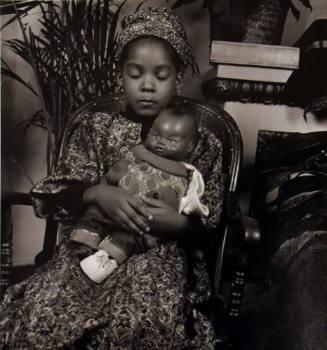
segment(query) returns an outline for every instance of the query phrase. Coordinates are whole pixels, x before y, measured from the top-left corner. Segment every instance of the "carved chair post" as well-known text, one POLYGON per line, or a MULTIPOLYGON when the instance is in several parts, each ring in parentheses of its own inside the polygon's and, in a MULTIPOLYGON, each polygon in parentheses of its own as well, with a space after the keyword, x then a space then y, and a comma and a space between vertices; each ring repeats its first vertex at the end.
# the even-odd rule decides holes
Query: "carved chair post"
POLYGON ((27 205, 29 206, 33 204, 30 197, 27 193, 11 192, 5 192, 1 194, 1 231, 0 272, 0 301, 4 294, 5 289, 10 285, 12 269, 12 239, 13 235, 12 216, 12 205, 27 205))
POLYGON ((2 235, 0 251, 0 299, 2 299, 5 291, 8 286, 9 287, 12 268, 12 249, 11 245, 12 239, 12 229, 11 210, 11 206, 3 197, 1 200, 1 235, 2 235))

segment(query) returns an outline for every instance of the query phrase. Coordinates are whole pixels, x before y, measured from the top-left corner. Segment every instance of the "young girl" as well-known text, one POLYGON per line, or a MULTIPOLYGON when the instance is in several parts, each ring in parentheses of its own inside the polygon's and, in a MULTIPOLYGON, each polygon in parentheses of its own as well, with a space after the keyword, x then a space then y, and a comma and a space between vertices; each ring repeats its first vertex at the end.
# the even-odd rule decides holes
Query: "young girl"
POLYGON ((221 158, 221 146, 214 136, 205 130, 200 130, 200 136, 193 163, 203 176, 206 186, 206 191, 202 199, 209 209, 210 215, 200 220, 177 213, 173 208, 159 200, 147 199, 147 206, 141 206, 137 200, 121 188, 97 182, 108 170, 107 166, 129 155, 131 148, 144 140, 154 119, 163 108, 167 106, 180 87, 182 74, 186 67, 195 64, 191 49, 180 21, 168 8, 154 8, 135 12, 125 18, 122 24, 123 29, 118 42, 118 55, 121 66, 121 80, 127 105, 126 113, 109 114, 105 112, 87 113, 70 138, 54 175, 45 178, 31 190, 37 215, 43 217, 51 213, 62 219, 75 219, 83 213, 83 206, 95 203, 123 230, 137 232, 147 228, 176 239, 159 245, 142 254, 133 256, 113 272, 109 283, 95 284, 84 275, 69 240, 71 228, 67 225, 54 258, 27 280, 9 289, 0 310, 0 345, 5 349, 172 349, 213 349, 215 343, 213 329, 208 319, 197 310, 196 306, 207 299, 210 289, 207 273, 202 255, 187 253, 179 241, 189 241, 191 236, 208 234, 218 224, 222 195, 221 158))
MULTIPOLYGON (((133 158, 120 160, 112 165, 102 181, 110 185, 118 185, 137 198, 141 199, 140 205, 146 204, 146 198, 155 198, 167 203, 178 212, 188 215, 208 216, 208 208, 201 203, 200 199, 204 191, 204 184, 202 176, 191 164, 184 163, 190 160, 197 144, 198 135, 196 118, 192 110, 180 103, 176 103, 168 108, 161 111, 154 121, 144 143, 132 148, 133 158)), ((156 233, 149 234, 141 231, 137 234, 117 229, 103 214, 102 209, 93 204, 85 212, 78 222, 72 232, 70 239, 76 243, 76 253, 82 258, 82 253, 89 251, 89 256, 82 260, 80 264, 87 276, 97 283, 101 283, 105 279, 121 264, 125 262, 134 253, 144 253, 147 249, 152 248, 166 237, 155 237, 156 233), (98 251, 91 255, 93 250, 98 251)))

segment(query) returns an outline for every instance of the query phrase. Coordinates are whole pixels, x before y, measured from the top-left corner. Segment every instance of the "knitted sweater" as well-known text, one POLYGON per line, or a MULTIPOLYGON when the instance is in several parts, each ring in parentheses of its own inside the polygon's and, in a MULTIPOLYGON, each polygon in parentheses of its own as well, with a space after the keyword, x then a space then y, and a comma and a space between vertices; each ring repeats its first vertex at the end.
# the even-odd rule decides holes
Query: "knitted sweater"
POLYGON ((187 214, 195 213, 206 216, 208 215, 208 208, 199 202, 204 190, 204 183, 201 175, 192 165, 162 157, 154 153, 147 149, 142 145, 136 145, 132 150, 134 158, 127 170, 126 174, 123 175, 119 182, 119 186, 125 189, 131 194, 136 196, 149 195, 149 194, 155 198, 166 201, 175 208, 179 213, 183 212, 187 214))

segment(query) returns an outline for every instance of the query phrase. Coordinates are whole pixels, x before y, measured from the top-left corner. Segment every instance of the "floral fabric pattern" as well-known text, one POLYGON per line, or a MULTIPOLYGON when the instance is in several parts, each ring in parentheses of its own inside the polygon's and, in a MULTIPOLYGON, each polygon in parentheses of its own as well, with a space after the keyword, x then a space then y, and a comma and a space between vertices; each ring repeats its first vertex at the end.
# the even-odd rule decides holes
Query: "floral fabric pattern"
MULTIPOLYGON (((208 299, 210 290, 208 277, 202 253, 198 251, 187 252, 183 246, 176 242, 165 242, 149 250, 143 254, 133 256, 100 285, 96 285, 85 276, 81 270, 76 256, 69 242, 71 227, 66 223, 62 238, 55 255, 48 263, 40 268, 29 278, 20 283, 9 288, 0 309, 0 349, 50 349, 192 349, 214 349, 215 338, 212 326, 208 319, 197 310, 197 305, 208 299)), ((72 219, 71 215, 56 203, 57 194, 76 183, 88 181, 95 184, 114 162, 130 155, 130 149, 135 145, 141 143, 142 124, 133 122, 120 115, 110 115, 103 112, 87 114, 73 132, 60 160, 55 175, 46 178, 36 185, 32 191, 37 215, 43 217, 52 212, 62 219, 72 219)), ((221 143, 210 133, 202 128, 200 142, 193 163, 203 175, 206 185, 206 191, 202 202, 209 207, 210 215, 203 221, 208 229, 218 224, 223 191, 221 168, 221 143)))

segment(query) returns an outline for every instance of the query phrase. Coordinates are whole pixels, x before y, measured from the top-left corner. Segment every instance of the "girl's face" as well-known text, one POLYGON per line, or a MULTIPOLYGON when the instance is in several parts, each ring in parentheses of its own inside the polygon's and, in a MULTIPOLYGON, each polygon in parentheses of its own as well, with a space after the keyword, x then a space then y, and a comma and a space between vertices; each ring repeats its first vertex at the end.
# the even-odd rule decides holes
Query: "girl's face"
POLYGON ((148 39, 142 39, 131 45, 122 67, 122 83, 127 103, 138 116, 144 121, 152 121, 159 113, 169 103, 181 84, 181 74, 178 74, 170 53, 163 43, 159 41, 152 41, 148 39))

